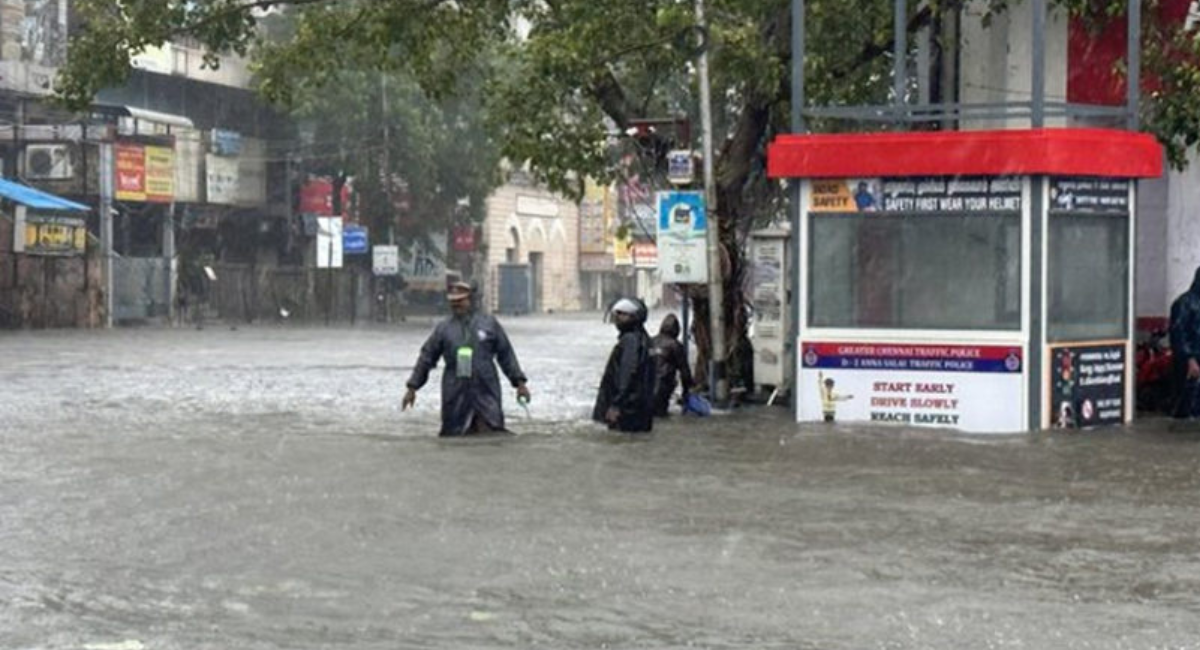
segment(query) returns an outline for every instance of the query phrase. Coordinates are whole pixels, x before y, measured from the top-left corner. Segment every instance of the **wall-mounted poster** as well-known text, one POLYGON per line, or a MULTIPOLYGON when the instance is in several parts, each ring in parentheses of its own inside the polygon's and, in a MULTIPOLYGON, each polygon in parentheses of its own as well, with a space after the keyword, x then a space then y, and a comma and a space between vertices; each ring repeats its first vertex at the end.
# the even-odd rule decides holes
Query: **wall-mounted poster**
POLYGON ((1050 392, 1048 405, 1051 428, 1080 428, 1123 423, 1127 416, 1126 393, 1126 341, 1108 342, 1055 346, 1049 347, 1050 373, 1047 383, 1050 392))

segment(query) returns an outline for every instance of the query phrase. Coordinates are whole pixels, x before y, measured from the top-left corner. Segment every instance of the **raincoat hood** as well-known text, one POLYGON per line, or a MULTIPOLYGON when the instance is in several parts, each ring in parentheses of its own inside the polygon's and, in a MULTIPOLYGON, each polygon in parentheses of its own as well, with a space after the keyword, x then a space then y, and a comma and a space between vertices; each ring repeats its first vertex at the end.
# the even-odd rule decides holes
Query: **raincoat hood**
POLYGON ((667 314, 660 325, 659 334, 672 338, 677 338, 679 335, 681 330, 679 322, 674 314, 667 314))

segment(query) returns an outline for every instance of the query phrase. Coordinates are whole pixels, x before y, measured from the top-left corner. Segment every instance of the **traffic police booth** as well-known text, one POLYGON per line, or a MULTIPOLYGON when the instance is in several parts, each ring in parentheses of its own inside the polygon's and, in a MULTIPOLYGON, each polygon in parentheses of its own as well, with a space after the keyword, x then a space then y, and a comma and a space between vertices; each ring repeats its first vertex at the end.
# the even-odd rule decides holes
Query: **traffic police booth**
POLYGON ((768 175, 799 182, 799 288, 791 293, 800 304, 793 397, 798 421, 869 422, 948 427, 975 432, 1013 432, 1051 427, 1086 427, 1130 421, 1133 414, 1133 286, 1137 179, 1162 175, 1162 151, 1152 136, 1118 129, 1025 129, 1021 130, 784 135, 769 145, 768 175))

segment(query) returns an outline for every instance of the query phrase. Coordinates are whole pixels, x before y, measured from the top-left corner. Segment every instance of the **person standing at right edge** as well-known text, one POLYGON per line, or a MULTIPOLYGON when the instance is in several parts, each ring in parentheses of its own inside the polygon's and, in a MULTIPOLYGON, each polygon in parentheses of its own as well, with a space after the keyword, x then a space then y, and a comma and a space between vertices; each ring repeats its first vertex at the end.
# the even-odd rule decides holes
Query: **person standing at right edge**
POLYGON ((618 342, 610 354, 601 383, 593 411, 593 419, 607 424, 609 429, 627 432, 650 432, 653 425, 653 399, 655 384, 655 366, 651 353, 651 339, 643 327, 648 315, 645 306, 631 299, 623 298, 612 306, 613 319, 619 334, 618 342))
POLYGON ((1188 418, 1197 416, 1197 396, 1200 380, 1200 267, 1195 272, 1193 281, 1189 289, 1175 299, 1171 306, 1170 313, 1169 334, 1173 365, 1172 382, 1175 393, 1175 404, 1172 416, 1178 418, 1188 418))

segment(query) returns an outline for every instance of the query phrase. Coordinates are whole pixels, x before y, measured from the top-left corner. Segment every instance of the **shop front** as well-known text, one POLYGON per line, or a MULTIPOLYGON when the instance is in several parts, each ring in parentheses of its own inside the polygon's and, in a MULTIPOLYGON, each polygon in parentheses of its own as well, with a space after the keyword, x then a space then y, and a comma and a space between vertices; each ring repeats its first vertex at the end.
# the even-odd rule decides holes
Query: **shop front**
POLYGON ((1086 427, 1128 421, 1132 416, 1132 301, 1136 179, 1160 176, 1163 154, 1151 136, 1123 131, 1070 129, 781 136, 769 148, 770 176, 801 182, 799 226, 799 300, 795 403, 798 421, 866 422, 945 427, 975 432, 1012 432, 1051 427, 1086 427))

